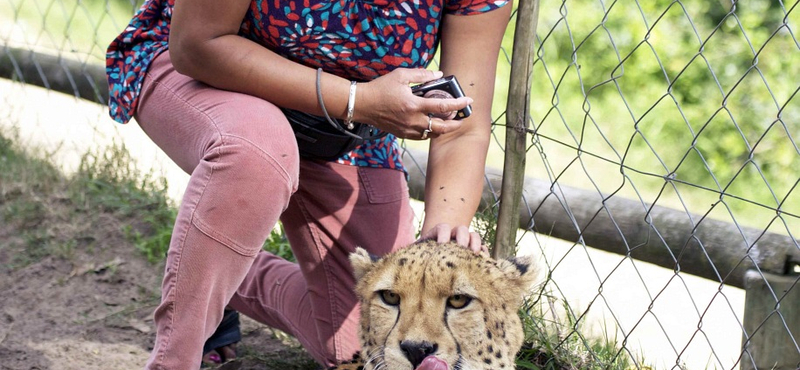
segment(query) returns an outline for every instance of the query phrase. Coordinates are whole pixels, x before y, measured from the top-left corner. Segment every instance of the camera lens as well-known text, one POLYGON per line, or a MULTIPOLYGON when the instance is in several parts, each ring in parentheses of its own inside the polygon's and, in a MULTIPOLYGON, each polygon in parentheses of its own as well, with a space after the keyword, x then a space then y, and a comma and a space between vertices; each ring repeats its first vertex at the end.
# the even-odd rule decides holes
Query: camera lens
MULTIPOLYGON (((455 97, 446 91, 437 89, 433 89, 425 93, 423 97, 425 98, 448 99, 452 99, 455 97)), ((433 113, 432 116, 445 120, 450 120, 456 117, 457 112, 455 111, 445 113, 433 113)))

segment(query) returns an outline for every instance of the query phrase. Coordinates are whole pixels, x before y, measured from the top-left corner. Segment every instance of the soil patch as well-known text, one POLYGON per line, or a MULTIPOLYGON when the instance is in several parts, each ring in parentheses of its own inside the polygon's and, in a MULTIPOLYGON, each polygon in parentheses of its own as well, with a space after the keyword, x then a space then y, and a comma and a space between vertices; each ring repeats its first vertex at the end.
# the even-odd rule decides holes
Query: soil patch
MULTIPOLYGON (((18 202, 18 198, 29 193, 6 183, 0 195, 0 206, 6 214, 0 218, 0 369, 143 369, 155 336, 152 313, 159 300, 159 287, 164 265, 149 263, 125 236, 125 230, 137 229, 137 215, 122 216, 101 211, 77 213, 65 196, 40 194, 36 202, 18 202), (25 208, 21 204, 36 205, 25 208)), ((240 360, 223 368, 256 369, 315 369, 314 361, 288 337, 243 317, 243 340, 240 344, 240 360)))

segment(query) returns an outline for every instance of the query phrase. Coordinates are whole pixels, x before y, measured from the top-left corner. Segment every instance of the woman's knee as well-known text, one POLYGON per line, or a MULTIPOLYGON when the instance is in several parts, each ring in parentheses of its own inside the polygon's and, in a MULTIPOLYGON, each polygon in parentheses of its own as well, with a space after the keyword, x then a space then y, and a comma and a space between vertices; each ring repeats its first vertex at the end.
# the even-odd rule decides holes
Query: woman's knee
MULTIPOLYGON (((293 136, 285 133, 271 139, 260 134, 253 134, 251 129, 221 130, 221 134, 208 147, 191 177, 199 200, 191 222, 207 235, 243 254, 256 254, 283 212, 288 206, 289 200, 298 187, 299 167, 299 158, 293 136)), ((241 125, 247 124, 242 120, 241 125)))
POLYGON ((215 149, 237 139, 249 143, 252 147, 270 157, 290 175, 296 184, 299 158, 294 134, 283 113, 277 106, 265 100, 246 94, 217 89, 176 73, 169 63, 169 53, 157 59, 164 68, 155 68, 145 81, 145 88, 137 110, 136 118, 143 129, 182 169, 191 174, 201 161, 215 155, 215 149))
POLYGON ((293 130, 281 110, 273 104, 258 98, 243 94, 236 94, 234 98, 224 103, 224 108, 218 113, 216 109, 209 111, 210 118, 214 121, 220 135, 218 144, 223 145, 239 146, 242 150, 232 152, 240 156, 238 160, 250 164, 274 166, 287 176, 296 188, 299 171, 299 155, 293 130))

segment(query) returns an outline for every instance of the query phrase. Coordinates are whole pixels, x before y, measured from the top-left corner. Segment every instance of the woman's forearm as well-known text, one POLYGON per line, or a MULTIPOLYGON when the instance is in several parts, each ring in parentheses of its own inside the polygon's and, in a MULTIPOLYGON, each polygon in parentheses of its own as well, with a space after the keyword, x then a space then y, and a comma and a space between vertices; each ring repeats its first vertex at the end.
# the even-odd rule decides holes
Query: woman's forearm
MULTIPOLYGON (((316 98, 315 70, 284 58, 259 44, 238 35, 239 29, 250 4, 250 0, 227 0, 222 2, 214 0, 176 0, 172 16, 169 43, 171 57, 176 71, 218 88, 245 93, 265 99, 279 106, 317 114, 322 113, 316 98)), ((330 115, 340 118, 346 114, 349 84, 348 80, 325 73, 321 82, 325 105, 330 115)))
POLYGON ((491 110, 499 48, 512 6, 508 4, 502 8, 484 14, 469 16, 452 16, 444 20, 443 30, 441 68, 447 74, 455 74, 466 94, 474 99, 472 116, 466 120, 458 131, 437 138, 431 141, 425 192, 425 217, 422 234, 439 224, 446 224, 452 227, 468 226, 475 214, 482 194, 485 163, 491 132, 491 110))
POLYGON ((423 234, 438 224, 447 224, 452 227, 469 225, 480 202, 483 187, 484 165, 489 141, 483 137, 461 137, 458 145, 444 145, 430 152, 428 160, 428 170, 426 178, 425 201, 425 217, 422 230, 423 234))
MULTIPOLYGON (((245 93, 265 99, 279 106, 298 110, 322 116, 322 110, 317 102, 316 79, 316 70, 286 59, 272 51, 248 39, 235 35, 222 35, 215 38, 175 45, 171 42, 170 47, 173 63, 179 72, 217 88, 245 93)), ((346 111, 350 82, 343 78, 326 73, 321 76, 320 86, 326 109, 332 117, 342 118, 346 117, 346 111)))
MULTIPOLYGON (((294 109, 317 115, 324 115, 318 102, 315 70, 282 57, 274 52, 245 38, 235 35, 226 34, 206 39, 196 39, 191 42, 170 44, 173 61, 179 72, 218 88, 245 93, 265 99, 281 107, 294 109)), ((470 99, 426 99, 414 96, 411 92, 409 83, 420 83, 440 76, 432 71, 420 69, 399 69, 372 81, 358 84, 354 101, 354 121, 371 124, 402 138, 419 139, 422 131, 427 127, 427 113, 458 110, 467 105, 470 99)), ((320 85, 325 107, 331 117, 346 118, 351 81, 322 72, 320 85)), ((435 134, 443 134, 457 129, 462 123, 455 121, 445 121, 435 126, 435 134)))

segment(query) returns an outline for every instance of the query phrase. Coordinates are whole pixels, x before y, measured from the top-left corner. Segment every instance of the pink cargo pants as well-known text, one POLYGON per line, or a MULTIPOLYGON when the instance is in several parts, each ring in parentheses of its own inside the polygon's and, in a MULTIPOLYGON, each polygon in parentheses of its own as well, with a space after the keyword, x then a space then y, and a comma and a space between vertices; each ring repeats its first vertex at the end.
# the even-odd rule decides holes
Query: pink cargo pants
POLYGON ((413 212, 410 207, 404 173, 394 170, 357 167, 299 158, 293 132, 280 110, 271 103, 249 95, 216 89, 176 72, 167 53, 155 59, 147 74, 135 118, 142 129, 172 160, 192 176, 182 201, 170 244, 162 287, 162 300, 155 312, 156 341, 147 365, 148 369, 199 369, 203 345, 221 320, 224 307, 229 304, 247 316, 295 336, 317 361, 326 366, 349 358, 359 349, 357 334, 358 308, 353 289, 354 283, 347 255, 359 245, 374 254, 382 255, 414 241, 413 212), (298 263, 290 263, 260 249, 279 218, 283 224, 298 263))

